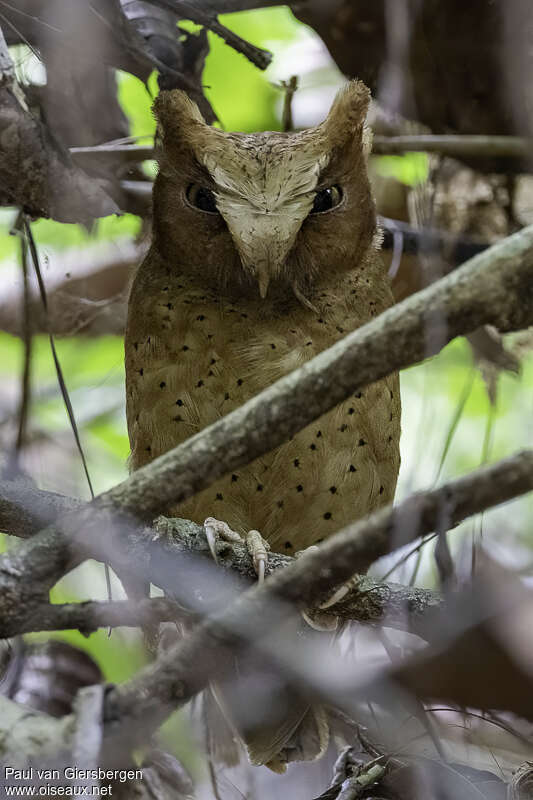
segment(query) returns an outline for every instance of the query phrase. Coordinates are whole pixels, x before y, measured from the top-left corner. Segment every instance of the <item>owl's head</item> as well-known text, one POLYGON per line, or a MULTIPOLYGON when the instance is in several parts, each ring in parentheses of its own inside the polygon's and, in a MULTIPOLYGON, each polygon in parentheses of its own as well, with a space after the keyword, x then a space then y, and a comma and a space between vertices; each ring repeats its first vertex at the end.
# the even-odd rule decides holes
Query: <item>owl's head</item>
POLYGON ((365 123, 370 91, 360 82, 354 80, 338 93, 327 119, 315 128, 295 133, 228 133, 206 125, 197 106, 181 91, 161 92, 153 107, 158 120, 162 146, 159 155, 159 173, 154 186, 154 241, 166 263, 200 276, 220 290, 238 291, 262 297, 289 289, 303 302, 333 271, 353 270, 371 244, 377 223, 365 166, 371 141, 365 123))

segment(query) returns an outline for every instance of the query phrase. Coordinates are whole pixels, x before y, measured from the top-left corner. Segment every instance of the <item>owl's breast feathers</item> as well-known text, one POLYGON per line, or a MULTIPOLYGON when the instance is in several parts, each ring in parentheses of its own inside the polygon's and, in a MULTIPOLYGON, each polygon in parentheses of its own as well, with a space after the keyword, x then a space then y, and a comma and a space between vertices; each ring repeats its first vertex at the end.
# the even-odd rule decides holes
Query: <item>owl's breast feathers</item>
MULTIPOLYGON (((131 468, 138 468, 213 423, 386 308, 392 301, 386 281, 368 282, 362 269, 344 276, 341 283, 318 294, 317 313, 296 303, 280 313, 259 299, 224 300, 197 284, 149 261, 157 258, 152 251, 138 272, 131 294, 126 340, 127 416, 132 453, 131 468)), ((275 550, 291 554, 323 539, 348 523, 393 500, 399 465, 400 404, 398 376, 393 375, 356 393, 269 454, 230 474, 179 507, 179 515, 200 522, 213 515, 242 533, 256 527, 275 550)))

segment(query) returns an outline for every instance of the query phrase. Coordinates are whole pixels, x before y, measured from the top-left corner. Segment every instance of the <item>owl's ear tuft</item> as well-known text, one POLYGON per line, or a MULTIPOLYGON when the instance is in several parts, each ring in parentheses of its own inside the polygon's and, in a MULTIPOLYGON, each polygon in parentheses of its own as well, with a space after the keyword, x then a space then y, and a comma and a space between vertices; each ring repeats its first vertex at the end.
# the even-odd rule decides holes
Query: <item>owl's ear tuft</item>
POLYGON ((168 134, 173 137, 186 135, 192 129, 199 125, 207 126, 196 103, 189 98, 186 93, 180 90, 172 90, 170 91, 161 91, 154 101, 153 111, 164 136, 168 134))
POLYGON ((340 90, 337 95, 326 119, 321 126, 332 145, 337 146, 345 146, 356 137, 360 141, 363 135, 364 125, 371 97, 370 91, 362 81, 353 80, 340 90))

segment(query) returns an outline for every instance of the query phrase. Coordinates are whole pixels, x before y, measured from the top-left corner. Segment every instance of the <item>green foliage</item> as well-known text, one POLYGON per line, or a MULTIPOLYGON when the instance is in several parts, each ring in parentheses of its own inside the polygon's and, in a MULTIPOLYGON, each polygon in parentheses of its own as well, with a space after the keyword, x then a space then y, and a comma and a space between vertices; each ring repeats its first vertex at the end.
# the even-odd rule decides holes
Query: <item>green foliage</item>
POLYGON ((377 172, 384 177, 391 177, 409 186, 415 186, 427 180, 429 168, 429 162, 427 154, 422 152, 412 152, 402 155, 390 155, 374 157, 374 163, 377 172))

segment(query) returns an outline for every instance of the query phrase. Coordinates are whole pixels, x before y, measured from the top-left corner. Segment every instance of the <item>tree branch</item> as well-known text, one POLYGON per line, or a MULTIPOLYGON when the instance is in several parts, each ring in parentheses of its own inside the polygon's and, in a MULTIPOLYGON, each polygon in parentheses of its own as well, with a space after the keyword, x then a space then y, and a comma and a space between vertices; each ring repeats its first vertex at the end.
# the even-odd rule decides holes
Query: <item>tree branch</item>
POLYGON ((373 155, 396 154, 402 154, 409 151, 418 151, 436 153, 455 158, 478 158, 497 157, 530 158, 533 154, 533 140, 527 138, 515 136, 456 135, 425 135, 375 136, 373 140, 372 151, 373 155))
POLYGON ((485 324, 491 324, 505 332, 533 324, 533 225, 481 253, 444 278, 398 304, 324 351, 299 369, 286 376, 227 416, 131 475, 129 479, 102 495, 97 502, 102 506, 117 506, 147 518, 194 495, 228 472, 239 468, 272 450, 355 392, 398 369, 408 366, 436 353, 457 335, 468 333, 485 324))
MULTIPOLYGON (((89 556, 119 564, 117 568, 131 568, 124 554, 132 545, 132 520, 117 519, 117 509, 147 519, 205 488, 223 474, 248 463, 277 446, 356 391, 397 369, 437 352, 452 338, 489 322, 506 331, 533 323, 533 225, 490 248, 435 284, 395 306, 281 380, 226 417, 133 474, 128 480, 101 495, 92 503, 63 519, 57 527, 48 529, 0 559, 0 577, 3 573, 4 605, 13 615, 25 613, 44 601, 49 588, 76 563, 89 556), (109 542, 116 542, 116 550, 109 555, 109 542), (124 548, 124 535, 129 545, 124 548)), ((486 504, 496 503, 497 493, 492 493, 486 504)))
MULTIPOLYGON (((443 598, 438 592, 392 583, 384 583, 367 576, 360 575, 353 579, 349 593, 342 599, 342 618, 366 624, 381 625, 411 632, 427 639, 434 630, 443 606, 443 598)), ((4 616, 0 622, 0 638, 36 631, 77 628, 87 633, 99 627, 142 626, 147 622, 162 622, 183 617, 183 608, 169 601, 165 604, 154 600, 153 605, 144 600, 135 605, 124 603, 82 603, 62 606, 45 604, 39 606, 22 620, 4 616)), ((183 553, 211 558, 203 527, 187 520, 159 518, 156 530, 145 529, 128 544, 133 559, 152 565, 146 578, 172 588, 173 579, 183 568, 183 553), (163 527, 165 536, 160 540, 163 527)), ((44 524, 54 522, 62 515, 85 506, 81 501, 36 489, 31 486, 5 482, 0 484, 0 529, 23 538, 31 537, 44 524)), ((252 583, 257 578, 247 547, 230 547, 219 541, 217 557, 219 565, 252 583)), ((271 553, 266 574, 270 574, 293 563, 293 557, 271 553)))
POLYGON ((7 619, 0 620, 0 638, 9 638, 15 635, 21 635, 34 632, 65 630, 78 630, 87 636, 100 628, 133 627, 141 627, 171 621, 178 621, 191 617, 181 606, 171 599, 158 597, 144 599, 137 602, 124 601, 108 602, 89 601, 69 604, 43 604, 24 620, 22 627, 18 626, 16 631, 12 630, 7 619))
POLYGON ((266 69, 271 62, 273 56, 269 51, 256 47, 223 25, 219 22, 216 13, 210 10, 206 10, 204 5, 193 4, 185 0, 149 0, 152 4, 178 13, 181 17, 201 25, 221 37, 225 43, 244 56, 252 63, 260 69, 266 69))
MULTIPOLYGON (((231 652, 242 643, 258 646, 265 636, 282 626, 294 605, 305 607, 331 591, 332 585, 347 580, 354 571, 363 569, 375 558, 437 528, 454 525, 469 515, 533 489, 533 451, 524 451, 511 458, 477 470, 436 490, 413 495, 397 507, 382 509, 370 517, 346 528, 325 542, 315 551, 308 552, 284 570, 280 570, 262 585, 243 594, 226 609, 200 624, 193 633, 173 648, 163 657, 128 682, 111 690, 106 699, 107 736, 114 740, 123 736, 130 736, 136 722, 142 721, 143 733, 159 724, 174 709, 181 706, 204 688, 215 670, 222 672, 231 652)), ((342 608, 342 601, 328 610, 334 613, 342 608)))

